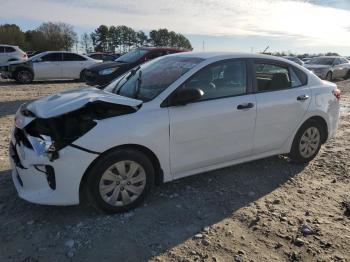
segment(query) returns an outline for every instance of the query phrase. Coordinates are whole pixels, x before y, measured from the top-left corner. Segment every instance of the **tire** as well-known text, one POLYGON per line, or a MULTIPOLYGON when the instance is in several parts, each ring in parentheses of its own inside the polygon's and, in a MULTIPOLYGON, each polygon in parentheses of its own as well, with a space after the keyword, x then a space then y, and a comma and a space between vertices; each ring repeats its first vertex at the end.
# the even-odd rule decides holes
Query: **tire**
POLYGON ((292 160, 298 163, 307 163, 311 161, 317 155, 324 140, 325 132, 322 127, 317 121, 313 120, 309 120, 302 125, 298 131, 293 141, 292 147, 291 151, 289 155, 292 160))
POLYGON ((344 80, 346 80, 350 79, 350 71, 349 69, 346 75, 345 74, 344 80))
POLYGON ((326 75, 326 80, 328 81, 332 81, 333 79, 333 77, 332 72, 328 72, 326 75))
POLYGON ((15 74, 15 78, 16 82, 23 84, 28 84, 32 82, 34 77, 33 73, 31 71, 24 69, 19 69, 15 74))
POLYGON ((125 212, 135 208, 142 203, 154 185, 155 179, 155 172, 152 163, 148 157, 141 152, 127 149, 111 151, 97 160, 97 161, 89 171, 87 179, 86 188, 87 198, 92 205, 99 210, 112 214, 112 213, 125 212))

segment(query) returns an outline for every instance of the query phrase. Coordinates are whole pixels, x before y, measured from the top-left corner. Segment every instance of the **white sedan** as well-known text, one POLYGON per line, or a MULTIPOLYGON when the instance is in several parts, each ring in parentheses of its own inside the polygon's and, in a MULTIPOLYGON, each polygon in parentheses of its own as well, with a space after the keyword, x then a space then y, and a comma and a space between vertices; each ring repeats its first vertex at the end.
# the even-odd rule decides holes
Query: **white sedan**
POLYGON ((11 62, 7 67, 3 67, 6 71, 2 73, 3 78, 11 78, 22 84, 26 84, 30 83, 34 80, 49 80, 72 79, 79 79, 84 80, 85 75, 84 74, 86 68, 94 64, 102 62, 102 60, 96 60, 86 56, 70 52, 60 51, 47 51, 34 56, 27 60, 18 62, 11 62))
POLYGON ((154 185, 192 175, 236 164, 279 154, 288 154, 296 162, 309 162, 316 156, 322 144, 335 134, 338 125, 340 92, 334 83, 323 81, 303 67, 284 59, 265 55, 230 53, 180 53, 159 58, 135 68, 118 78, 103 90, 91 87, 71 90, 55 94, 21 106, 16 114, 10 147, 13 180, 20 197, 34 203, 54 205, 77 205, 85 192, 92 204, 109 213, 129 210, 141 203, 154 185))

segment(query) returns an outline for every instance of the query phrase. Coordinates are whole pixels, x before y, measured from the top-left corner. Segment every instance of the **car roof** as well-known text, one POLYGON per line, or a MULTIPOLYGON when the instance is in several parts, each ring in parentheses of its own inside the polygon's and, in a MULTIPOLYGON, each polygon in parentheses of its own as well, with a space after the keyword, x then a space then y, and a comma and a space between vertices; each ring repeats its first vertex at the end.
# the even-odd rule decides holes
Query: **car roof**
POLYGON ((162 50, 177 51, 190 51, 190 50, 182 48, 166 47, 148 47, 144 46, 146 47, 140 47, 137 49, 148 50, 162 50))
POLYGON ((333 59, 340 58, 344 58, 340 56, 320 56, 318 57, 313 57, 316 58, 329 58, 333 59))
POLYGON ((195 58, 199 58, 207 60, 207 59, 224 58, 252 58, 267 59, 271 59, 285 62, 286 60, 285 58, 273 56, 273 55, 258 54, 254 53, 234 52, 184 52, 182 53, 172 54, 172 56, 191 57, 195 58))
POLYGON ((14 45, 0 44, 0 46, 7 47, 19 47, 15 45, 14 45))

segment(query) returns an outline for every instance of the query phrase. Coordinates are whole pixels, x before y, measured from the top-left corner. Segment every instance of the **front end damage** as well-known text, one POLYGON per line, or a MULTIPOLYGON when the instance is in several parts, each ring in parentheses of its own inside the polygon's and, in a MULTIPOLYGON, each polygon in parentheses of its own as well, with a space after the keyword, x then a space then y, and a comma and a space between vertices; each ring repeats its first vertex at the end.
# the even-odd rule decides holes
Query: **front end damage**
MULTIPOLYGON (((100 154, 86 148, 74 145, 74 142, 95 127, 103 119, 119 116, 136 112, 140 105, 128 103, 120 104, 105 99, 99 100, 96 95, 91 99, 86 99, 86 104, 81 101, 82 97, 88 98, 86 94, 77 98, 80 107, 72 106, 73 101, 69 101, 71 112, 62 108, 49 118, 47 110, 42 107, 44 104, 36 101, 31 104, 23 104, 15 115, 15 126, 12 135, 9 152, 13 170, 12 175, 15 185, 20 196, 28 201, 43 204, 67 205, 79 203, 79 187, 81 178, 89 165, 100 154)), ((49 100, 46 105, 50 110, 54 110, 49 100)), ((59 94, 62 103, 57 104, 67 103, 67 98, 63 99, 59 94)), ((72 97, 72 93, 67 93, 67 95, 72 97)))

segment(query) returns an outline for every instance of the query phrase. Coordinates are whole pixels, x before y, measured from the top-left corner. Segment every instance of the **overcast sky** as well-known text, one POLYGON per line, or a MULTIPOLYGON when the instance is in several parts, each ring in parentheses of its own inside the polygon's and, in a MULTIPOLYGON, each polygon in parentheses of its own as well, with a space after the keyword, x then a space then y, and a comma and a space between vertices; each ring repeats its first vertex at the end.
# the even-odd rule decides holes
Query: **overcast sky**
POLYGON ((146 30, 164 28, 185 34, 191 41, 196 51, 202 51, 204 41, 205 51, 260 51, 269 45, 271 51, 316 52, 336 51, 344 55, 350 55, 350 0, 344 0, 136 0, 132 1, 120 0, 10 0, 1 2, 0 17, 0 23, 18 23, 23 30, 33 29, 44 21, 60 21, 72 24, 78 33, 90 32, 100 24, 113 25, 126 25, 138 30, 146 30))

